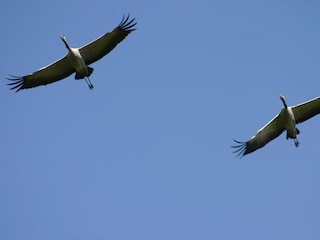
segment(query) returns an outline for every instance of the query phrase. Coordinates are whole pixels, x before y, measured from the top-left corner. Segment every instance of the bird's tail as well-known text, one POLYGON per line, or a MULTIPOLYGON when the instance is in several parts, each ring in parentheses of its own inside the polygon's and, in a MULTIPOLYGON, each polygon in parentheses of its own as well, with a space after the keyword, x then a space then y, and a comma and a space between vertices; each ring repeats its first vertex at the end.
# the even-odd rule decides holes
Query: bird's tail
POLYGON ((92 73, 94 69, 93 68, 88 66, 87 69, 88 67, 88 76, 86 77, 89 77, 92 73))
POLYGON ((89 77, 92 73, 94 69, 91 67, 87 66, 88 72, 88 74, 86 75, 78 74, 80 73, 76 72, 75 77, 76 80, 81 79, 83 79, 85 77, 89 77))

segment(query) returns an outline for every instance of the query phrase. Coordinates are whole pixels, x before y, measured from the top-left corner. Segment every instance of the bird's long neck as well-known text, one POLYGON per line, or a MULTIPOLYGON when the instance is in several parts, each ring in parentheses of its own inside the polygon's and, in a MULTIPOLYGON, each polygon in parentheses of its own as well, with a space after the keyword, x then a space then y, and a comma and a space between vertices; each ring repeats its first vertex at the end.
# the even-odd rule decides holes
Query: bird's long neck
POLYGON ((285 108, 287 109, 287 105, 283 97, 281 97, 281 99, 285 108))
POLYGON ((67 49, 70 50, 70 48, 68 44, 65 39, 62 39, 62 40, 64 43, 67 49))

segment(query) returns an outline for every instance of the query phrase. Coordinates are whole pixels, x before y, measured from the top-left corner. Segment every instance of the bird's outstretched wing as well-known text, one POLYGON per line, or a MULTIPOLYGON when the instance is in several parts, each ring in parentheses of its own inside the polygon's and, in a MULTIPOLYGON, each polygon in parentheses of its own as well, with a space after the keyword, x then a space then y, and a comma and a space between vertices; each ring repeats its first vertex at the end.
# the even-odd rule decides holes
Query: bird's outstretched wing
POLYGON ((293 112, 295 117, 296 123, 300 123, 307 120, 320 113, 320 97, 313 99, 303 103, 297 105, 292 107, 291 108, 293 112))
POLYGON ((100 59, 107 54, 131 32, 135 30, 133 27, 137 24, 134 22, 135 18, 129 20, 129 15, 125 18, 124 16, 120 23, 115 29, 110 32, 103 35, 98 38, 90 43, 87 44, 79 49, 81 55, 87 65, 88 65, 100 59))
POLYGON ((237 149, 233 152, 237 153, 242 156, 250 153, 266 145, 266 144, 274 139, 280 135, 285 129, 278 114, 254 135, 251 139, 246 142, 242 142, 235 140, 234 140, 238 145, 232 147, 237 149))
POLYGON ((28 75, 23 76, 21 77, 13 76, 12 77, 7 79, 13 81, 7 85, 13 86, 10 88, 17 91, 15 92, 17 92, 23 89, 36 87, 41 85, 45 85, 58 81, 67 77, 73 73, 75 71, 66 56, 51 64, 40 69, 39 70, 28 75))

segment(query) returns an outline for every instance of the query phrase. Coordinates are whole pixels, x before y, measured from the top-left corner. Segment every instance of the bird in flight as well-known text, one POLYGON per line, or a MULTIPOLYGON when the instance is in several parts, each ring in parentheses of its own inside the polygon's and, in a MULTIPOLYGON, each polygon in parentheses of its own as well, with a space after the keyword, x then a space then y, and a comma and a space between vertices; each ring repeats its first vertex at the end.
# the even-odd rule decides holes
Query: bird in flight
POLYGON ((299 141, 297 139, 297 135, 301 132, 296 128, 296 124, 301 123, 311 118, 320 113, 320 97, 319 97, 291 107, 288 107, 286 103, 283 95, 280 95, 280 98, 284 106, 281 110, 279 114, 277 115, 269 122, 256 133, 251 139, 246 142, 242 142, 234 140, 238 145, 232 147, 237 149, 233 152, 243 156, 252 152, 264 146, 269 142, 279 136, 282 132, 286 131, 286 139, 293 139, 296 147, 300 146, 299 145, 299 141))
POLYGON ((118 26, 110 32, 106 33, 95 40, 79 48, 71 48, 67 42, 65 36, 60 35, 61 40, 63 41, 68 51, 68 52, 65 56, 51 64, 40 69, 30 74, 21 77, 17 76, 12 76, 7 79, 13 81, 7 85, 17 92, 23 89, 31 88, 52 83, 63 79, 69 76, 75 72, 75 79, 85 79, 90 89, 94 89, 89 77, 92 74, 93 70, 89 65, 97 61, 103 57, 116 47, 116 45, 122 41, 128 34, 135 30, 134 26, 136 25, 135 18, 129 20, 129 14, 127 17, 123 17, 122 20, 118 26))

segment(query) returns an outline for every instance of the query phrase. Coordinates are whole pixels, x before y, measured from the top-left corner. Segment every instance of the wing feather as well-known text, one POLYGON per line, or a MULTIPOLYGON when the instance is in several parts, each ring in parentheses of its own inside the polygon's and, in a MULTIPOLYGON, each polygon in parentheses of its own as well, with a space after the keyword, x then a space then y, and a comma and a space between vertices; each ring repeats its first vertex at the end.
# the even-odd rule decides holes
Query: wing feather
POLYGON ((12 76, 6 79, 13 81, 14 82, 7 84, 11 86, 11 90, 15 90, 17 92, 23 89, 36 87, 42 85, 46 85, 63 79, 75 72, 74 68, 72 66, 66 56, 57 61, 30 74, 21 77, 17 76, 12 76))
POLYGON ((95 40, 88 44, 87 44, 79 49, 80 53, 84 60, 87 65, 88 65, 102 58, 103 57, 115 48, 117 44, 121 42, 128 34, 135 30, 133 27, 136 25, 135 18, 129 20, 129 14, 126 18, 124 17, 118 26, 112 31, 101 36, 95 40))

